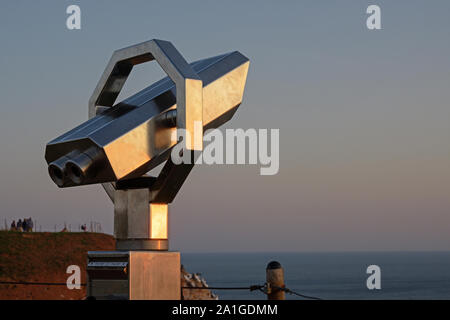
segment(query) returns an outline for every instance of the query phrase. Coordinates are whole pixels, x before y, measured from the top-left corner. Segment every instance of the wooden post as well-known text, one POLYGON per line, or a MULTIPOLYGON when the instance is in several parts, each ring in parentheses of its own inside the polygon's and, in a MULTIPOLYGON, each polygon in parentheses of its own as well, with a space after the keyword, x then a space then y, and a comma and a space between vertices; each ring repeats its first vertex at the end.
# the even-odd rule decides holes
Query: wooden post
POLYGON ((280 263, 276 261, 271 261, 266 268, 266 281, 268 289, 267 298, 269 300, 285 300, 285 292, 276 288, 285 288, 284 277, 284 271, 280 263))

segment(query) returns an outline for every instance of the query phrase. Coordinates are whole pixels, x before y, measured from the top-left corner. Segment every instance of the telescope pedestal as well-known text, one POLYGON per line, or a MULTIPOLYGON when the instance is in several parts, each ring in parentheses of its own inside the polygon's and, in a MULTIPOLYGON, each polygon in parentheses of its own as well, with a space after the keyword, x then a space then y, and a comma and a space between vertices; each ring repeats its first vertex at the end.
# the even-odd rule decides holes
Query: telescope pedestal
POLYGON ((154 204, 150 202, 151 191, 147 188, 140 188, 136 189, 114 189, 114 232, 116 239, 116 251, 88 252, 88 296, 98 299, 160 300, 179 300, 181 296, 181 284, 180 273, 181 268, 179 252, 168 252, 168 205, 163 203, 154 204))
POLYGON ((114 234, 116 239, 116 246, 117 250, 145 250, 168 251, 168 204, 154 204, 150 203, 150 190, 146 188, 144 189, 136 189, 114 190, 114 234))
POLYGON ((87 296, 93 298, 101 300, 125 299, 134 300, 180 300, 181 296, 180 263, 180 252, 134 251, 98 251, 96 252, 88 252, 88 258, 87 273, 88 277, 87 296))
POLYGON ((141 250, 160 251, 167 251, 168 247, 168 239, 116 239, 116 249, 120 251, 127 250, 135 250, 137 251, 141 250))
POLYGON ((168 204, 172 202, 192 169, 203 147, 204 130, 217 128, 231 119, 242 101, 249 64, 249 60, 237 51, 188 64, 183 57, 170 42, 155 39, 115 51, 110 60, 89 101, 89 120, 48 143, 46 147, 45 156, 51 178, 60 188, 101 183, 114 205, 114 234, 117 241, 116 252, 88 252, 88 295, 97 298, 150 299, 180 299, 180 253, 168 251, 168 204), (156 60, 168 76, 118 104, 116 100, 134 65, 156 60), (181 154, 192 160, 179 164, 172 161, 171 153, 176 146, 182 147, 181 154), (163 167, 156 178, 145 174, 164 162, 163 167))

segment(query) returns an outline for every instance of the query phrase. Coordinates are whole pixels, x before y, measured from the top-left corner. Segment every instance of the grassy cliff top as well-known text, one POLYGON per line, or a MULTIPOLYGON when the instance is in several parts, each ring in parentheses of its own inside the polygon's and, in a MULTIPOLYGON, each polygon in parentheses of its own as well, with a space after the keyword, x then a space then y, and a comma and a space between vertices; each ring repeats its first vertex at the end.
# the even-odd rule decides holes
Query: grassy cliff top
MULTIPOLYGON (((96 233, 83 233, 61 232, 52 233, 46 232, 35 232, 31 233, 0 231, 0 281, 52 282, 66 282, 68 275, 65 271, 69 265, 80 265, 82 282, 86 281, 85 274, 87 259, 87 251, 104 250, 115 250, 115 241, 112 235, 96 233)), ((79 290, 69 290, 64 286, 6 285, 0 285, 0 299, 82 299, 85 295, 85 289, 79 290)))

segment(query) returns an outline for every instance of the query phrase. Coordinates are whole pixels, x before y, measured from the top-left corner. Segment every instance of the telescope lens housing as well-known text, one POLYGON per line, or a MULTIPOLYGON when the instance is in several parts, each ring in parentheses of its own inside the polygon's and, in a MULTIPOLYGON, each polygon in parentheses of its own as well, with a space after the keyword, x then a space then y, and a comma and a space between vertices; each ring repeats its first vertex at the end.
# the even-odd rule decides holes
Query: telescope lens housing
MULTIPOLYGON (((187 74, 191 95, 177 104, 177 87, 171 77, 166 77, 142 90, 121 102, 114 104, 117 96, 130 71, 129 67, 135 64, 142 63, 151 56, 147 51, 147 46, 161 45, 159 41, 128 48, 117 56, 119 62, 114 58, 105 70, 104 76, 95 90, 89 105, 90 119, 48 143, 44 157, 49 165, 48 169, 53 181, 60 187, 67 187, 99 183, 116 182, 122 179, 138 178, 169 158, 172 147, 177 143, 183 143, 191 149, 196 149, 200 144, 194 146, 193 135, 184 141, 173 139, 174 131, 180 139, 179 130, 194 132, 196 122, 202 122, 202 132, 222 125, 232 118, 242 101, 249 63, 248 59, 237 51, 193 62, 189 66, 201 81, 191 73, 187 74), (191 106, 187 109, 183 105, 187 103, 191 106), (132 58, 122 60, 125 55, 132 58), (201 104, 202 108, 196 109, 201 104)), ((201 134, 197 139, 200 143, 201 134)))
POLYGON ((91 147, 84 151, 75 150, 65 155, 50 163, 48 167, 48 171, 51 178, 59 187, 64 187, 72 185, 78 185, 86 182, 90 179, 95 177, 97 173, 96 169, 101 161, 101 152, 95 147, 91 147))
POLYGON ((50 164, 48 168, 48 171, 51 178, 55 183, 57 186, 62 187, 64 184, 65 177, 64 168, 57 164, 56 161, 50 164))
POLYGON ((76 184, 81 184, 84 179, 85 179, 84 174, 81 168, 77 164, 72 161, 68 161, 66 165, 67 174, 70 180, 71 180, 76 184))
POLYGON ((91 147, 85 151, 81 152, 74 157, 67 161, 65 165, 65 170, 67 175, 72 182, 76 184, 81 184, 85 183, 85 181, 96 176, 95 168, 99 161, 101 157, 101 153, 95 147, 91 147))

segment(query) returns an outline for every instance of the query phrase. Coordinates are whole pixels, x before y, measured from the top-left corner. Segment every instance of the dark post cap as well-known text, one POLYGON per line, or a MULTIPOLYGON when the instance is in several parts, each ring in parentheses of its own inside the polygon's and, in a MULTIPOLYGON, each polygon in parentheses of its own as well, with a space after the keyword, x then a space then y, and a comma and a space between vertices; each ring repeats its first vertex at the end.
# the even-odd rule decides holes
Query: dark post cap
POLYGON ((269 262, 266 268, 266 270, 271 269, 280 269, 282 268, 281 264, 277 261, 272 261, 270 262, 269 262))

